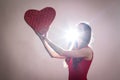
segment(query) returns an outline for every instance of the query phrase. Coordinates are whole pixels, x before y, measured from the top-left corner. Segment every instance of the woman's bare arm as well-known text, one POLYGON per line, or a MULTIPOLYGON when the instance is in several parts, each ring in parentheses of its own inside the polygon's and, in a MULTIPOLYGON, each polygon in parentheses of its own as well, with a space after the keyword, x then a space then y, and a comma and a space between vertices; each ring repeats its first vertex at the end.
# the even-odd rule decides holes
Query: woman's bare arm
POLYGON ((45 48, 49 54, 52 58, 57 58, 64 59, 66 57, 62 56, 61 56, 51 48, 47 42, 40 36, 39 36, 45 48))
POLYGON ((92 52, 91 48, 87 47, 87 48, 78 49, 69 51, 66 51, 54 44, 49 40, 48 39, 44 37, 45 40, 53 50, 57 52, 59 55, 67 57, 86 57, 84 58, 89 57, 89 54, 90 56, 92 52))

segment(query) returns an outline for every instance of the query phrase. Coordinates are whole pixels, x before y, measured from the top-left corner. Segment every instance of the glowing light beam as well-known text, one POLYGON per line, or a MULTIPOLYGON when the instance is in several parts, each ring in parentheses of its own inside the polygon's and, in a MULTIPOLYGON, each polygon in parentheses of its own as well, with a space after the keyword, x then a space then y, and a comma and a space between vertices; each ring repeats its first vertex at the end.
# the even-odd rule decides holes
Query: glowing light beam
POLYGON ((79 39, 81 39, 79 38, 83 36, 82 32, 79 31, 75 28, 71 28, 67 30, 65 36, 64 36, 66 41, 69 42, 74 42, 78 40, 79 39))

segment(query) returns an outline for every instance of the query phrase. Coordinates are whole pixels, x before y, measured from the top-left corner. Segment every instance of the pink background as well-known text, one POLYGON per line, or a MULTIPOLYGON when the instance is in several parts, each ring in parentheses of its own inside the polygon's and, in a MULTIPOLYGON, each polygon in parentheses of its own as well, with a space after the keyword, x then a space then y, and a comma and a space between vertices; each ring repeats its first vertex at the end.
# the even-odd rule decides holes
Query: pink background
POLYGON ((88 74, 88 80, 119 80, 120 78, 120 68, 119 70, 120 64, 120 41, 120 35, 119 37, 120 31, 120 0, 1 0, 0 3, 0 80, 67 80, 68 74, 67 68, 63 68, 63 61, 65 60, 50 58, 50 57, 45 50, 41 42, 32 29, 28 26, 24 20, 24 14, 26 10, 31 9, 41 9, 45 7, 50 6, 56 9, 57 14, 55 19, 50 28, 48 37, 54 42, 60 46, 65 48, 65 43, 62 43, 65 41, 60 38, 64 35, 63 29, 64 30, 69 25, 73 26, 81 21, 86 21, 90 22, 91 25, 93 30, 94 36, 94 40, 95 40, 93 45, 94 55, 94 59, 88 74))

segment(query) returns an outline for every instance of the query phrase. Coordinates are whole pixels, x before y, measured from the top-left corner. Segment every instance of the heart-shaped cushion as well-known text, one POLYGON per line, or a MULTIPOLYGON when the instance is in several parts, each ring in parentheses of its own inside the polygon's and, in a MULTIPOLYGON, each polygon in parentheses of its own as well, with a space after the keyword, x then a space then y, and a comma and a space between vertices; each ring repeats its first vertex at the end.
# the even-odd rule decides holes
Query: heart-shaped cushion
POLYGON ((30 25, 34 31, 38 34, 38 33, 42 35, 46 33, 48 30, 50 26, 50 25, 54 19, 56 14, 56 11, 51 7, 47 7, 45 8, 41 9, 43 10, 37 10, 31 9, 26 11, 24 17, 24 18, 28 25, 30 25))

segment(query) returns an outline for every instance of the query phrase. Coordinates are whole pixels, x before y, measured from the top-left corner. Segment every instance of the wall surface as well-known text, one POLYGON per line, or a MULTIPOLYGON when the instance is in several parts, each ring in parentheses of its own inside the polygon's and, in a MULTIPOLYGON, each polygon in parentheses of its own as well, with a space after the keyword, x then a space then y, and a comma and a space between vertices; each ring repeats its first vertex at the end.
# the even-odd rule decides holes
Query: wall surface
POLYGON ((90 22, 94 35, 93 52, 94 50, 94 59, 88 74, 88 80, 120 80, 120 49, 119 51, 120 45, 120 35, 119 37, 120 31, 120 1, 118 0, 1 0, 0 3, 0 80, 67 80, 68 76, 68 69, 63 67, 63 61, 65 60, 59 59, 55 59, 50 57, 44 48, 41 42, 32 29, 28 26, 24 20, 24 14, 26 10, 31 9, 35 9, 39 10, 45 7, 49 6, 55 8, 57 14, 55 19, 51 26, 51 27, 48 33, 48 37, 54 42, 62 47, 66 46, 65 45, 63 38, 62 38, 64 34, 64 30, 69 26, 73 26, 81 21, 86 21, 90 22))

